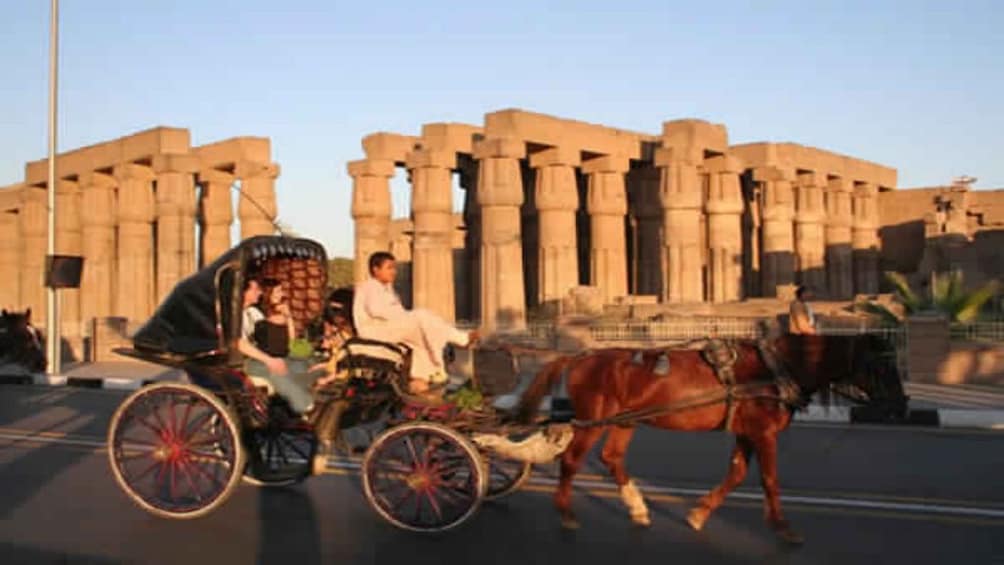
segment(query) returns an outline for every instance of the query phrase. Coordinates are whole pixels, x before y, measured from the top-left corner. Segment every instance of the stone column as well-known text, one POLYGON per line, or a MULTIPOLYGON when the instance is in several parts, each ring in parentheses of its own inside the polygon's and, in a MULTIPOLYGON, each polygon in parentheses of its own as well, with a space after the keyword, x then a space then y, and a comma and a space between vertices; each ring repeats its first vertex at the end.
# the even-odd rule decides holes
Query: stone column
MULTIPOLYGON (((55 243, 56 254, 78 256, 83 254, 81 224, 81 195, 78 183, 60 179, 57 184, 56 198, 55 243)), ((58 289, 60 302, 59 315, 61 322, 61 334, 71 353, 70 360, 83 360, 83 350, 80 295, 80 289, 58 289)))
POLYGON ((201 219, 201 240, 200 267, 207 266, 231 248, 231 227, 233 220, 233 211, 231 190, 235 177, 230 174, 216 170, 203 170, 198 173, 198 177, 202 190, 200 199, 201 219))
POLYGON ((412 240, 412 295, 414 307, 427 309, 450 321, 455 319, 456 308, 454 288, 453 239, 452 171, 456 166, 456 154, 449 151, 418 149, 407 155, 406 164, 411 176, 412 188, 412 213, 414 234, 412 240))
POLYGON ((81 317, 84 323, 89 325, 93 323, 93 319, 113 316, 116 276, 116 183, 113 176, 99 173, 89 173, 80 177, 82 205, 82 209, 86 211, 81 217, 82 225, 83 254, 85 262, 81 283, 81 317))
POLYGON ((709 297, 711 302, 719 303, 739 300, 742 296, 742 230, 741 215, 744 209, 744 205, 739 176, 740 166, 735 158, 723 155, 706 160, 705 164, 709 175, 709 189, 705 209, 707 216, 709 283, 709 297))
POLYGON ((354 264, 355 282, 361 282, 368 278, 368 259, 371 254, 378 251, 388 251, 390 244, 389 228, 391 212, 390 179, 394 173, 394 162, 382 160, 360 160, 348 163, 348 172, 353 178, 352 216, 355 224, 355 255, 354 264))
POLYGON ((762 205, 761 212, 763 249, 760 263, 761 269, 762 293, 768 297, 779 296, 779 288, 788 287, 794 283, 794 227, 793 222, 795 210, 794 194, 792 188, 793 172, 772 167, 754 169, 754 181, 762 184, 762 205))
POLYGON ((830 296, 834 299, 844 300, 852 297, 854 290, 853 280, 852 237, 851 229, 853 216, 852 211, 852 186, 847 180, 840 178, 831 178, 828 183, 828 190, 826 194, 826 266, 828 285, 830 296))
POLYGON ((703 285, 700 237, 702 198, 702 189, 697 164, 690 158, 674 148, 661 148, 656 151, 655 164, 661 169, 659 196, 663 210, 662 273, 663 289, 662 300, 670 303, 697 302, 703 301, 703 285))
POLYGON ((22 247, 20 257, 20 308, 32 308, 32 319, 34 324, 40 327, 46 326, 47 306, 44 285, 45 258, 47 253, 47 196, 45 187, 26 186, 23 191, 19 215, 20 232, 22 247))
POLYGON ((530 164, 536 171, 535 199, 539 216, 538 280, 539 302, 542 306, 549 308, 557 305, 578 282, 578 262, 576 242, 576 210, 578 206, 578 194, 574 167, 579 165, 579 151, 560 148, 551 148, 530 156, 530 164))
POLYGON ((825 254, 825 214, 823 198, 823 188, 826 184, 825 176, 818 173, 803 173, 798 175, 798 184, 796 196, 795 237, 796 260, 801 284, 806 285, 818 293, 825 291, 826 277, 824 260, 825 254))
POLYGON ((116 166, 114 172, 118 184, 117 205, 118 232, 117 245, 117 276, 115 313, 134 321, 145 321, 152 312, 155 286, 153 260, 154 255, 153 234, 153 222, 155 218, 155 200, 153 188, 154 172, 148 167, 129 164, 116 166))
POLYGON ((156 189, 155 193, 157 222, 156 229, 157 240, 156 283, 156 305, 164 300, 180 279, 192 273, 195 269, 194 245, 196 202, 197 198, 194 182, 194 174, 197 170, 198 162, 194 156, 182 155, 157 155, 152 166, 156 175, 156 189))
POLYGON ((854 266, 855 292, 863 294, 873 294, 878 292, 879 275, 878 262, 879 240, 878 236, 879 218, 878 214, 877 189, 874 184, 863 183, 855 183, 853 201, 852 241, 854 266))
POLYGON ((474 157, 479 160, 478 203, 481 208, 482 230, 481 253, 481 323, 486 330, 519 328, 525 326, 525 305, 521 240, 520 207, 524 199, 519 160, 525 156, 525 146, 522 141, 510 138, 490 138, 475 144, 474 157))
POLYGON ((278 164, 246 163, 241 162, 236 166, 235 175, 241 180, 241 192, 238 197, 237 211, 240 224, 241 240, 260 235, 273 235, 276 231, 273 221, 277 216, 277 208, 275 188, 275 180, 279 174, 279 168, 278 164))
POLYGON ((599 289, 606 303, 612 303, 614 299, 628 295, 627 259, 624 222, 627 211, 627 200, 625 175, 629 168, 629 158, 616 156, 606 156, 583 162, 582 170, 588 176, 587 210, 590 215, 590 269, 591 285, 599 289))
POLYGON ((636 222, 637 256, 635 260, 637 267, 637 295, 660 295, 662 287, 661 251, 662 251, 663 210, 660 204, 659 195, 660 174, 657 168, 644 168, 628 174, 635 177, 637 184, 637 195, 632 212, 636 222))
POLYGON ((21 250, 22 244, 20 235, 19 216, 16 211, 0 210, 0 273, 6 273, 0 277, 0 308, 11 309, 20 309, 20 278, 14 274, 20 270, 21 250))
POLYGON ((462 272, 467 278, 465 282, 457 287, 458 294, 463 293, 464 297, 467 302, 467 320, 480 320, 480 269, 481 223, 480 209, 477 198, 477 185, 478 169, 477 162, 469 158, 460 163, 460 183, 465 190, 464 219, 466 230, 464 236, 465 240, 466 262, 462 272))

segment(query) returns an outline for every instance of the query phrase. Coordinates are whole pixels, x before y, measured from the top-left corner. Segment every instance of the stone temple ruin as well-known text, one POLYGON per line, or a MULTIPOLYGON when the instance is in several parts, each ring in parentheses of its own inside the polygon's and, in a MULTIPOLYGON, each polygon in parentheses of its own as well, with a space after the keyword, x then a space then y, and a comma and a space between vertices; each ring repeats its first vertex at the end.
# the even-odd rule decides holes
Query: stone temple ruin
POLYGON ((726 302, 775 294, 798 281, 838 299, 879 290, 880 195, 896 188, 896 169, 792 143, 729 144, 725 127, 698 120, 665 121, 660 135, 643 134, 517 110, 487 113, 484 125, 426 124, 418 137, 379 132, 363 139, 366 158, 347 165, 354 182, 353 215, 356 227, 356 276, 365 277, 365 258, 373 251, 391 248, 390 179, 400 167, 407 169, 412 188, 411 233, 411 302, 451 318, 481 319, 487 326, 514 327, 523 323, 527 309, 561 300, 574 286, 595 286, 608 304, 643 294, 667 303, 726 302), (452 175, 457 173, 466 194, 461 225, 466 231, 463 248, 454 256, 457 221, 452 217, 452 175))
MULTIPOLYGON (((80 289, 61 289, 61 330, 73 358, 82 359, 84 338, 100 332, 97 322, 116 316, 132 322, 143 322, 177 282, 231 247, 231 229, 234 219, 234 184, 238 182, 248 198, 239 198, 236 210, 242 238, 275 232, 271 219, 276 213, 274 182, 279 170, 270 157, 269 139, 243 136, 192 148, 188 129, 160 127, 60 154, 57 158, 57 186, 56 253, 85 257, 80 289)), ((44 328, 46 305, 43 281, 47 241, 47 160, 27 163, 23 182, 0 189, 0 287, 0 303, 5 307, 32 308, 34 321, 44 328)))

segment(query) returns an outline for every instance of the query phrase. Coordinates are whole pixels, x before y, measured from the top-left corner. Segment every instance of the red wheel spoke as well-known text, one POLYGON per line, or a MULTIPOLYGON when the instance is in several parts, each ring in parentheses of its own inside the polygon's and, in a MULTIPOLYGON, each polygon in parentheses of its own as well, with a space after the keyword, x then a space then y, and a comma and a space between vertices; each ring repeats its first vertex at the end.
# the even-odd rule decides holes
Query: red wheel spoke
POLYGON ((161 461, 155 460, 151 465, 144 470, 137 476, 131 479, 131 482, 138 483, 148 475, 156 468, 161 465, 161 461))
POLYGON ((184 439, 188 439, 188 421, 192 407, 195 403, 190 399, 187 403, 181 420, 178 426, 179 435, 183 434, 184 439))
POLYGON ((199 475, 208 480, 212 483, 219 487, 224 486, 222 482, 215 476, 209 475, 198 463, 193 461, 192 468, 197 471, 199 475))
POLYGON ((169 413, 169 428, 173 437, 177 438, 180 431, 177 426, 176 403, 175 398, 175 394, 168 393, 169 405, 168 404, 169 413))
POLYGON ((189 450, 188 458, 193 461, 205 462, 208 461, 214 461, 222 463, 230 463, 230 459, 215 453, 207 453, 199 451, 189 450))
POLYGON ((193 479, 189 470, 190 462, 186 458, 180 462, 179 467, 183 474, 185 479, 194 495, 200 503, 204 500, 193 479))
MULTIPOLYGON (((190 423, 186 429, 182 430, 183 436, 190 441, 198 435, 203 429, 202 424, 217 413, 211 409, 207 409, 206 411, 190 423), (194 430, 190 432, 189 430, 194 430)), ((210 427, 210 433, 212 430, 210 427)))
POLYGON ((185 444, 189 449, 197 447, 202 447, 216 445, 222 443, 222 440, 226 439, 226 437, 218 436, 212 436, 196 441, 190 441, 185 444))
POLYGON ((409 452, 415 467, 417 467, 421 465, 420 461, 412 441, 411 442, 411 438, 406 436, 404 439, 405 444, 409 452))
POLYGON ((428 499, 431 507, 439 520, 442 521, 443 519, 443 515, 438 503, 432 493, 432 489, 425 489, 424 493, 428 499))
POLYGON ((158 441, 155 442, 144 440, 129 438, 118 438, 118 445, 121 446, 126 444, 131 445, 141 446, 155 448, 161 447, 162 443, 158 441))
POLYGON ((175 501, 178 497, 176 495, 176 468, 177 462, 173 460, 169 462, 169 494, 171 501, 175 501))

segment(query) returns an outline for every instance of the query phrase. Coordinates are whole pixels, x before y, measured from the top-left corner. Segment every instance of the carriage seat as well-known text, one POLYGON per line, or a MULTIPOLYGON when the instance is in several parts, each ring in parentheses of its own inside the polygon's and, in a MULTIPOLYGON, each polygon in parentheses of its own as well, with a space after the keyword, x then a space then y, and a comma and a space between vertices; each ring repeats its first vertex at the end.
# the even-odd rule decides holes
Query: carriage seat
POLYGON ((354 369, 392 369, 398 371, 402 370, 409 364, 411 351, 409 347, 403 344, 398 344, 356 337, 352 337, 342 346, 345 356, 339 365, 354 369))
POLYGON ((261 377, 249 375, 247 375, 250 382, 255 388, 264 390, 268 396, 274 396, 276 393, 274 386, 267 380, 261 377))

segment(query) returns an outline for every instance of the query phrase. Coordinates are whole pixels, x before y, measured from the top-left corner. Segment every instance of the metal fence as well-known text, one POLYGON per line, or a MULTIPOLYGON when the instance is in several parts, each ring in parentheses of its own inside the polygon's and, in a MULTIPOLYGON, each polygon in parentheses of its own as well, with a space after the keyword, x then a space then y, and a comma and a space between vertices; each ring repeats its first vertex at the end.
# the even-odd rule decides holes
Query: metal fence
POLYGON ((1004 321, 983 321, 974 323, 960 324, 953 324, 950 329, 950 334, 952 339, 975 341, 998 342, 1004 342, 1004 321))

